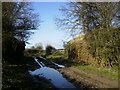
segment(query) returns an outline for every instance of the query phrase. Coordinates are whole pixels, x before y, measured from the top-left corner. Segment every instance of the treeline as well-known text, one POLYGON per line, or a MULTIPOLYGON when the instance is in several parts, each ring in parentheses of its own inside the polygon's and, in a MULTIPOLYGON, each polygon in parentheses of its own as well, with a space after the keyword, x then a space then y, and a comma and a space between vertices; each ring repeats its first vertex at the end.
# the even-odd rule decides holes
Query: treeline
POLYGON ((58 22, 59 20, 59 26, 71 32, 71 35, 79 35, 81 32, 85 34, 84 35, 83 39, 82 39, 79 37, 68 42, 65 46, 66 49, 68 53, 67 53, 69 58, 74 59, 78 59, 79 61, 81 60, 87 62, 92 62, 90 63, 96 62, 98 65, 103 66, 113 67, 113 65, 118 65, 119 63, 120 57, 119 52, 120 54, 120 43, 119 45, 120 37, 120 9, 119 5, 120 5, 118 2, 114 3, 115 2, 72 2, 67 5, 67 6, 60 9, 65 15, 66 13, 66 17, 62 19, 57 19, 58 22))
POLYGON ((3 2, 2 5, 2 53, 3 61, 5 60, 9 62, 10 63, 14 63, 19 62, 24 55, 25 44, 32 33, 30 30, 34 30, 36 29, 38 25, 37 20, 38 20, 37 17, 39 17, 35 14, 31 12, 33 11, 30 7, 30 3, 26 2, 3 2))
POLYGON ((55 54, 60 54, 57 49, 54 49, 56 48, 51 45, 47 45, 45 48, 45 50, 43 50, 43 47, 41 43, 38 43, 36 44, 30 48, 26 49, 25 48, 25 53, 24 51, 25 55, 31 55, 29 56, 34 55, 43 56, 44 57, 55 54))
POLYGON ((113 67, 113 65, 119 65, 120 56, 119 52, 120 54, 120 41, 119 43, 120 39, 120 28, 112 28, 108 30, 104 29, 98 29, 91 32, 93 33, 87 33, 85 37, 86 42, 87 40, 88 47, 87 47, 89 51, 97 61, 97 63, 103 66, 108 66, 113 67))

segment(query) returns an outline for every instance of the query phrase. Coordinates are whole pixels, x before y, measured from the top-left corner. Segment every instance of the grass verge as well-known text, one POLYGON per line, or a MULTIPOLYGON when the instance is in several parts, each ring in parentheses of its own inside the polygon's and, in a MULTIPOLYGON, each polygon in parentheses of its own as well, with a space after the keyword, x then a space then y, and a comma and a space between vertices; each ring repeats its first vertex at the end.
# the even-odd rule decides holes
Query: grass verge
POLYGON ((63 58, 63 55, 50 55, 46 57, 49 58, 55 58, 53 59, 63 58))
POLYGON ((108 78, 114 80, 118 80, 118 73, 113 72, 104 68, 98 68, 92 67, 88 65, 84 65, 78 64, 74 66, 77 66, 81 69, 85 70, 89 70, 96 73, 97 74, 99 74, 108 76, 108 78))
POLYGON ((74 60, 70 60, 66 59, 63 55, 51 55, 46 58, 50 58, 54 60, 59 64, 61 64, 71 66, 76 66, 80 68, 80 69, 87 70, 94 72, 94 73, 108 76, 108 78, 114 80, 118 80, 118 72, 117 74, 118 70, 118 69, 117 65, 116 67, 112 67, 114 68, 110 70, 105 68, 98 68, 94 66, 89 65, 84 62, 77 62, 74 60), (114 72, 115 71, 117 72, 114 72))

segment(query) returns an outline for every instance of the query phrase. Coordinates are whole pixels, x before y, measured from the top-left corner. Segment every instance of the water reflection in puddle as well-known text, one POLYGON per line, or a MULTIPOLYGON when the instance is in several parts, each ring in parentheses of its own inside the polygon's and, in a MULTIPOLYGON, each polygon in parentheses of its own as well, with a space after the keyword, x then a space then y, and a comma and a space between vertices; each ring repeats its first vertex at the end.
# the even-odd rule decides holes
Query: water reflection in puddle
POLYGON ((32 76, 36 76, 37 74, 37 76, 45 78, 45 79, 50 80, 50 81, 55 87, 60 88, 75 88, 73 85, 64 78, 63 77, 61 73, 56 70, 52 68, 47 67, 43 67, 34 71, 29 71, 29 72, 32 76))
POLYGON ((65 66, 61 65, 58 64, 52 61, 51 60, 52 63, 61 68, 65 68, 65 66))
MULTIPOLYGON (((57 88, 77 88, 74 86, 64 78, 62 74, 56 70, 52 68, 48 67, 46 67, 44 63, 39 61, 36 57, 33 57, 36 62, 38 63, 41 68, 38 69, 34 71, 29 71, 31 70, 27 71, 31 74, 30 75, 34 76, 38 76, 44 78, 48 80, 57 88)), ((64 68, 64 66, 62 65, 60 65, 56 63, 52 62, 53 63, 58 66, 64 68)))
MULTIPOLYGON (((60 65, 52 61, 49 61, 58 67, 62 68, 66 68, 65 67, 64 65, 60 65)), ((40 58, 47 61, 47 59, 43 57, 40 56, 40 58)), ((38 61, 39 61, 39 60, 38 59, 38 61)))

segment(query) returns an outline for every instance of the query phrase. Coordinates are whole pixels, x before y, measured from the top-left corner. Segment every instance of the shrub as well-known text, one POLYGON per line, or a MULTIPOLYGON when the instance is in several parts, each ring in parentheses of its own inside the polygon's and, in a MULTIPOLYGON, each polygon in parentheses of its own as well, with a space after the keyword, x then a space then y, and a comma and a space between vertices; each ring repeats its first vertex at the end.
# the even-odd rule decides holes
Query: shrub
POLYGON ((49 45, 47 46, 46 47, 46 54, 47 56, 52 54, 55 50, 55 48, 53 46, 49 45))

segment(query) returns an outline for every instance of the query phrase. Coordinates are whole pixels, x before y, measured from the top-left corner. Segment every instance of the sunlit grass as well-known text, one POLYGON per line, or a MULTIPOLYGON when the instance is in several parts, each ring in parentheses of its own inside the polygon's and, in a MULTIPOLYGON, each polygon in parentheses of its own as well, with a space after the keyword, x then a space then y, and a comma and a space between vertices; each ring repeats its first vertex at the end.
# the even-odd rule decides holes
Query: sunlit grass
POLYGON ((97 67, 94 67, 89 65, 85 65, 85 63, 84 62, 75 62, 75 60, 74 59, 72 63, 69 63, 69 61, 72 61, 67 59, 65 59, 64 55, 50 55, 50 56, 47 56, 47 58, 53 58, 58 60, 61 60, 61 58, 64 58, 65 60, 67 60, 67 61, 65 62, 65 64, 70 64, 71 66, 76 66, 79 67, 80 69, 82 69, 82 70, 88 70, 93 72, 97 74, 105 75, 108 76, 108 78, 112 79, 112 80, 118 80, 118 73, 117 72, 118 71, 118 66, 113 67, 113 69, 110 70, 105 68, 97 68, 97 67), (67 61, 68 61, 68 62, 67 61), (114 72, 115 71, 115 72, 114 72))
POLYGON ((78 66, 82 69, 87 70, 92 70, 92 68, 88 66, 82 65, 78 66))
POLYGON ((107 70, 103 68, 99 69, 94 67, 92 67, 88 65, 77 64, 74 66, 79 66, 79 68, 85 70, 89 70, 98 74, 105 75, 109 76, 107 77, 113 80, 118 80, 118 73, 113 72, 109 70, 107 70))
POLYGON ((58 58, 62 58, 64 56, 62 55, 50 55, 46 57, 49 58, 54 58, 54 59, 58 58))

